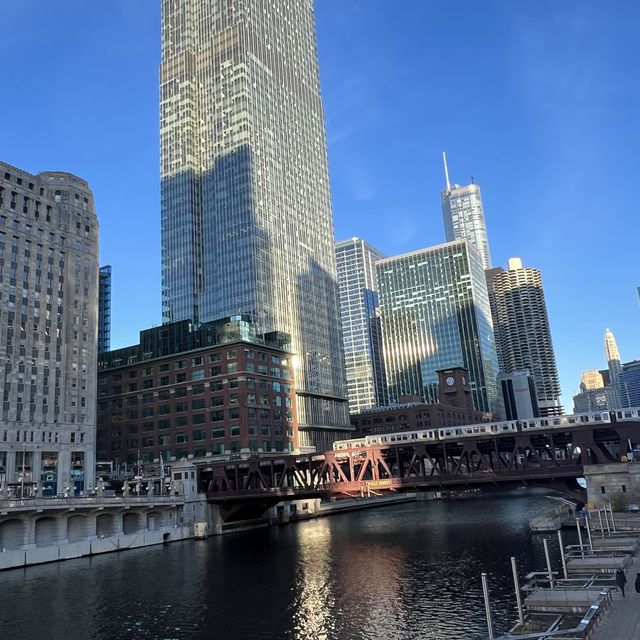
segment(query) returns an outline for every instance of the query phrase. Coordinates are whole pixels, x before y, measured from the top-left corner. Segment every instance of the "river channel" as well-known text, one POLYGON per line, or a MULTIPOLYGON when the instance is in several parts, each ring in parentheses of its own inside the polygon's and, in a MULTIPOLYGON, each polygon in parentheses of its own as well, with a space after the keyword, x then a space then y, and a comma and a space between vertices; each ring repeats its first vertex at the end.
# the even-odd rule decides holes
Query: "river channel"
MULTIPOLYGON (((528 519, 558 504, 542 495, 514 495, 509 497, 408 503, 198 541, 187 541, 0 573, 0 639, 30 639, 98 640, 179 639, 251 640, 256 639, 325 640, 479 640, 487 637, 480 573, 488 572, 495 628, 503 633, 516 619, 510 561, 512 555, 518 558, 521 575, 535 568, 541 571, 545 565, 542 537, 529 534, 528 519)), ((550 536, 554 562, 558 563, 557 538, 550 536)))

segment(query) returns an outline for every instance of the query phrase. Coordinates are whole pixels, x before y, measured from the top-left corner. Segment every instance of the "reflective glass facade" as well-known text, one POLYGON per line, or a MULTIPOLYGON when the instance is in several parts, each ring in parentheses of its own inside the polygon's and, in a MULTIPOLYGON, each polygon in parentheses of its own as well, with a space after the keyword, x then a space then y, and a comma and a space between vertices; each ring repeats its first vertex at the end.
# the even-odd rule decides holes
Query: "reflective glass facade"
POLYGON ((383 364, 381 325, 377 287, 375 264, 377 260, 384 259, 385 255, 360 238, 353 238, 336 244, 336 253, 343 340, 344 344, 348 394, 351 413, 359 413, 370 408, 386 404, 386 383, 383 364))
POLYGON ((376 263, 383 328, 385 362, 391 402, 397 402, 401 396, 419 395, 432 404, 438 401, 438 369, 460 366, 467 368, 474 406, 477 410, 498 413, 500 408, 496 387, 497 363, 493 331, 483 267, 479 255, 464 241, 457 241, 383 260, 376 263))
POLYGON ((99 268, 99 288, 98 311, 98 352, 105 352, 110 350, 111 316, 111 265, 106 265, 99 268))
POLYGON ((187 319, 203 322, 241 313, 249 315, 262 332, 281 329, 292 336, 302 445, 328 446, 349 428, 343 353, 340 332, 333 230, 323 113, 318 73, 313 6, 311 0, 280 0, 273 2, 250 0, 164 0, 162 5, 161 128, 163 320, 169 322, 187 319))
POLYGON ((448 242, 456 240, 467 239, 479 254, 484 269, 490 269, 491 261, 480 188, 477 184, 462 186, 456 184, 444 190, 441 195, 443 219, 445 228, 445 237, 448 242))

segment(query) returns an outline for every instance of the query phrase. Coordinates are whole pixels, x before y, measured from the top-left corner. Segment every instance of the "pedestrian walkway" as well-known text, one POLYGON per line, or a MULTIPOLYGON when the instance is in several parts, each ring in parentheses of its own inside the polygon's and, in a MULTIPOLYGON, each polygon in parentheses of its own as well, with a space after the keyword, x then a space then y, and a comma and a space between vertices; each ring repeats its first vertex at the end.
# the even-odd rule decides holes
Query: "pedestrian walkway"
POLYGON ((640 594, 635 592, 634 583, 640 566, 636 561, 627 571, 626 576, 628 581, 625 590, 626 595, 624 599, 618 589, 614 593, 612 605, 605 614, 603 620, 596 628, 589 640, 640 640, 640 594))

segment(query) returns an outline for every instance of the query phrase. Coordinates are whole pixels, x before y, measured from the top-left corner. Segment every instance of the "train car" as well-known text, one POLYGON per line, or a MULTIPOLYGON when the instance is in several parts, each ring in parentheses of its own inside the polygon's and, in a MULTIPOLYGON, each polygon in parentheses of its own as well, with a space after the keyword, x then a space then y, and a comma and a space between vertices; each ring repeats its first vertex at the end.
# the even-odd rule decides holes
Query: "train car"
POLYGON ((371 435, 366 437, 367 444, 368 446, 382 444, 423 441, 433 441, 437 440, 437 431, 432 429, 431 429, 408 432, 396 432, 392 433, 371 435))
POLYGON ((629 408, 625 409, 622 409, 615 411, 610 412, 611 417, 614 421, 618 422, 633 421, 640 421, 640 408, 629 408))
POLYGON ((333 444, 333 450, 341 450, 357 448, 362 448, 367 446, 366 438, 359 438, 355 439, 336 441, 333 444))

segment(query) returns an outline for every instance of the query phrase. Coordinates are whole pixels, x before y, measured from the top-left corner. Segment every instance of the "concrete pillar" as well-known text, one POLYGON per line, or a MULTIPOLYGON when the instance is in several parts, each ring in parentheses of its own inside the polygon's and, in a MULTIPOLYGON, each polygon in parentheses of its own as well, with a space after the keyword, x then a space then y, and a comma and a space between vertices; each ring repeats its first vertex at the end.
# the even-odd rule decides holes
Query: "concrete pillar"
POLYGON ((13 483, 17 481, 16 470, 16 451, 7 451, 6 477, 7 483, 13 483))
POLYGON ((35 490, 37 497, 42 495, 41 483, 42 471, 42 452, 39 450, 31 450, 32 464, 32 481, 38 483, 35 490))
POLYGON ((92 490, 95 486, 96 476, 96 472, 95 447, 88 447, 84 452, 84 457, 85 465, 84 469, 85 481, 85 493, 92 490))
POLYGON ((222 526, 223 522, 221 514, 219 505, 215 504, 211 504, 209 512, 210 516, 209 530, 212 535, 222 535, 222 526))
POLYGON ((71 480, 71 455, 69 449, 64 448, 58 452, 57 469, 57 488, 56 493, 64 493, 65 487, 69 489, 71 495, 73 495, 73 484, 71 480))
POLYGON ((24 544, 23 542, 25 548, 31 548, 35 547, 35 517, 29 517, 24 519, 24 544))

